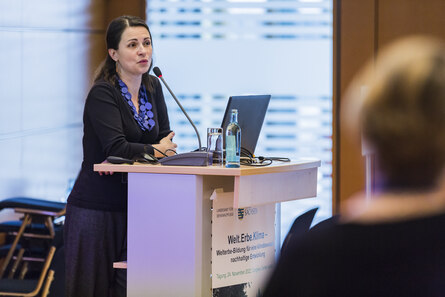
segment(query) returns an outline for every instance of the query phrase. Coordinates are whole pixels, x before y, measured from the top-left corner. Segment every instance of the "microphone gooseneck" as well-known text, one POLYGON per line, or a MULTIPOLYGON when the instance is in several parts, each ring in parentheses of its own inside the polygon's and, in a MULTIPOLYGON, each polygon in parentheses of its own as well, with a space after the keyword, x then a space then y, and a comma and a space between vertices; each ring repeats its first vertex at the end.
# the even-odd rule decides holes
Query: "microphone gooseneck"
POLYGON ((199 144, 199 151, 203 150, 202 149, 200 136, 198 131, 195 125, 183 107, 164 79, 162 76, 161 70, 157 67, 154 67, 153 70, 154 74, 161 80, 180 108, 190 123, 193 127, 197 136, 199 144))

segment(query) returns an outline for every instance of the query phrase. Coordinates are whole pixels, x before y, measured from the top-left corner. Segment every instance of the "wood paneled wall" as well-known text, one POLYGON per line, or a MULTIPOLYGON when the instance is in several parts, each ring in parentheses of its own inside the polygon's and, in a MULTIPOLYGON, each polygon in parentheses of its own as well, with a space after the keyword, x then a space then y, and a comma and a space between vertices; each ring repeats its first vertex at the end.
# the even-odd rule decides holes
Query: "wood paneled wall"
POLYGON ((333 83, 334 119, 333 140, 334 138, 333 157, 333 196, 334 212, 338 212, 342 201, 358 191, 364 190, 365 184, 365 170, 364 159, 361 155, 361 149, 360 144, 351 142, 341 131, 341 120, 340 114, 342 95, 353 77, 365 62, 374 57, 383 46, 396 39, 405 36, 415 34, 424 34, 433 35, 445 39, 445 1, 439 0, 334 0, 334 78, 333 83))

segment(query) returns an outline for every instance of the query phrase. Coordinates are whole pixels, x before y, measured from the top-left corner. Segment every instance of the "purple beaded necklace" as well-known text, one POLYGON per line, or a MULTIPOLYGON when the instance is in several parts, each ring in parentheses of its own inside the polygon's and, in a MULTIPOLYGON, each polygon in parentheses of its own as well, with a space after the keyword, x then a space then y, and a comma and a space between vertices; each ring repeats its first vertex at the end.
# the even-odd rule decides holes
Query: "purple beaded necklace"
POLYGON ((129 105, 132 111, 134 119, 135 119, 140 127, 144 131, 151 131, 155 125, 155 121, 153 119, 152 104, 148 100, 145 86, 142 84, 139 90, 139 113, 137 113, 136 108, 133 103, 131 99, 132 97, 125 83, 118 77, 117 77, 121 92, 122 95, 125 99, 129 105))

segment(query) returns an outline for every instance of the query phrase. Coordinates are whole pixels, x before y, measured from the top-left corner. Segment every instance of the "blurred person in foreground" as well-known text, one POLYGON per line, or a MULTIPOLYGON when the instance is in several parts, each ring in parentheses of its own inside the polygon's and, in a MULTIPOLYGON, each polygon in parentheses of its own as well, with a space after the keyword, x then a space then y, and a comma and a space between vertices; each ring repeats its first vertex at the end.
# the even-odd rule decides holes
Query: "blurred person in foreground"
POLYGON ((362 136, 370 144, 376 158, 376 189, 370 201, 366 201, 364 194, 359 194, 347 201, 338 222, 311 230, 288 245, 269 281, 263 297, 300 296, 445 296, 445 186, 444 177, 445 155, 445 44, 439 40, 417 36, 396 41, 380 53, 375 61, 371 61, 354 80, 347 91, 342 112, 348 133, 359 143, 362 136), (361 96, 361 90, 363 85, 367 86, 366 94, 361 96))

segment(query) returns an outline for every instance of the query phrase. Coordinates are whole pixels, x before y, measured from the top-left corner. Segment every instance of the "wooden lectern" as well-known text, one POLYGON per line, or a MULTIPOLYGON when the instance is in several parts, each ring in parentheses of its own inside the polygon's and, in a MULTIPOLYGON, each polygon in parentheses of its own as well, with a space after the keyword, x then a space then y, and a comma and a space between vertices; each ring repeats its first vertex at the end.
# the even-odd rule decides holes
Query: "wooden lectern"
POLYGON ((233 207, 238 208, 275 203, 316 196, 317 182, 317 173, 320 161, 315 161, 300 161, 288 163, 278 163, 264 167, 256 167, 240 166, 242 168, 169 166, 138 164, 130 165, 96 164, 93 170, 101 171, 128 172, 128 224, 127 293, 129 297, 143 297, 147 296, 160 297, 168 296, 195 297, 212 297, 211 278, 211 232, 212 204, 210 197, 215 189, 220 188, 227 192, 234 192, 233 207))

